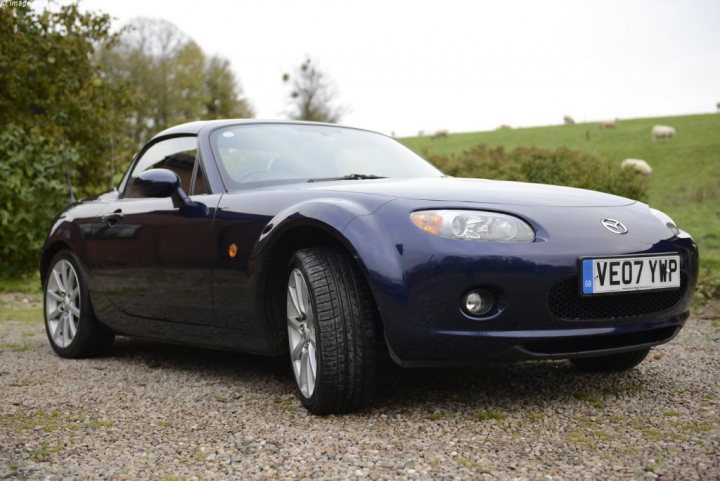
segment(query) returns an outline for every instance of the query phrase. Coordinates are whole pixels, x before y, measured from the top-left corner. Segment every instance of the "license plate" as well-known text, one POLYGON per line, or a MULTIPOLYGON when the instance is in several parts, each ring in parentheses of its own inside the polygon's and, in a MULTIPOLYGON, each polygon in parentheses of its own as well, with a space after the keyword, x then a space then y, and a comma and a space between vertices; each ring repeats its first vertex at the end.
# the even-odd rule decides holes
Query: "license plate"
POLYGON ((591 295, 622 292, 673 289, 680 288, 680 259, 679 255, 666 254, 666 255, 612 257, 604 258, 587 258, 581 259, 582 278, 581 291, 584 295, 591 295))

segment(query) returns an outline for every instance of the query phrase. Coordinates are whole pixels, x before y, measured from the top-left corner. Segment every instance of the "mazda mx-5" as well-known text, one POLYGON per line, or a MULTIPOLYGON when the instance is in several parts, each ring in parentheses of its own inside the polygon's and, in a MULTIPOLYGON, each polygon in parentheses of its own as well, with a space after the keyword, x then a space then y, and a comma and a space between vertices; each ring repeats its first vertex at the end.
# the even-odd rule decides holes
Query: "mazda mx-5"
POLYGON ((698 252, 694 241, 665 214, 642 203, 609 194, 558 186, 449 177, 392 138, 366 130, 314 123, 223 120, 188 123, 160 132, 138 153, 117 189, 70 205, 55 220, 42 252, 41 267, 47 336, 53 349, 62 357, 73 358, 101 354, 118 335, 289 358, 301 402, 314 414, 354 411, 370 399, 378 362, 387 355, 400 366, 431 366, 519 360, 568 359, 578 368, 590 371, 620 371, 635 367, 653 347, 673 339, 685 323, 697 276, 698 252))

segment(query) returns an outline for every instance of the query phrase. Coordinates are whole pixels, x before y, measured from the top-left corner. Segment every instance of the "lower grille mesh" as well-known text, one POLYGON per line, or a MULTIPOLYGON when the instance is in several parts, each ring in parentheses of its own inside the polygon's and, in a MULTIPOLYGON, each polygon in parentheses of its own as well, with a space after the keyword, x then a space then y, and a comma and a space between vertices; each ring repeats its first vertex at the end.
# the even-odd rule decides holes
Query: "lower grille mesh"
POLYGON ((645 315, 665 311, 677 305, 683 297, 687 288, 687 277, 682 275, 680 288, 676 290, 653 292, 636 292, 593 297, 582 297, 578 291, 578 278, 574 277, 557 283, 551 288, 549 295, 549 311, 558 318, 577 320, 607 319, 622 318, 645 315))

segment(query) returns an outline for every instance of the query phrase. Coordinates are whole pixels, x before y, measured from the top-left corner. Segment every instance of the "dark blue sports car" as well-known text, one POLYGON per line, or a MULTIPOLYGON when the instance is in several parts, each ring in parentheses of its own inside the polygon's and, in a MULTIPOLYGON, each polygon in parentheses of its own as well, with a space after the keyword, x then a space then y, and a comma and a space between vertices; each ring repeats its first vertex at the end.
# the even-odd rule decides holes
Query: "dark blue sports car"
POLYGON ((379 359, 387 354, 400 366, 454 365, 493 360, 569 359, 579 368, 597 372, 631 369, 643 360, 651 347, 673 339, 685 322, 697 276, 698 252, 694 241, 665 214, 633 200, 592 191, 544 185, 448 177, 391 138, 370 131, 315 123, 223 120, 188 123, 159 133, 139 152, 117 190, 69 206, 55 221, 44 247, 41 264, 47 334, 54 350, 62 357, 73 358, 98 354, 110 345, 115 334, 268 355, 289 355, 301 401, 316 414, 353 411, 369 400, 379 359))

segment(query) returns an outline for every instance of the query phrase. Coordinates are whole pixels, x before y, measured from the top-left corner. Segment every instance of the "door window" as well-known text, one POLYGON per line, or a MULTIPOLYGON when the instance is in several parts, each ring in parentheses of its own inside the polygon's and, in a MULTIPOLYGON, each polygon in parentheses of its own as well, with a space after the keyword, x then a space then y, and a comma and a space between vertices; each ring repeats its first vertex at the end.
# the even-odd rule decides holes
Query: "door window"
MULTIPOLYGON (((124 194, 124 198, 137 198, 142 196, 134 183, 135 179, 142 173, 150 169, 161 168, 171 170, 179 176, 182 189, 187 193, 191 193, 192 177, 203 170, 198 166, 197 171, 195 165, 197 161, 197 139, 194 135, 186 137, 177 137, 157 142, 145 151, 135 165, 127 184, 124 194)), ((195 185, 206 191, 197 193, 207 193, 207 183, 200 184, 197 176, 195 185)))

